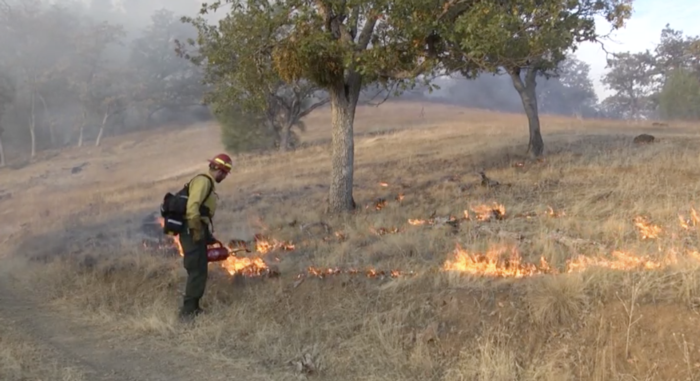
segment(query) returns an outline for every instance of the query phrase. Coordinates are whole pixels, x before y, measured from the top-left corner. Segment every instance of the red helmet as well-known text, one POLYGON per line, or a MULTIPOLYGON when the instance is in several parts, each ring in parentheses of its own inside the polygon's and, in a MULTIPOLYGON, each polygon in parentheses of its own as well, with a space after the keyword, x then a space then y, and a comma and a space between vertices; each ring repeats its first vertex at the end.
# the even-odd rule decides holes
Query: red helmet
POLYGON ((213 158, 209 160, 210 166, 224 171, 224 172, 229 173, 232 169, 232 160, 230 156, 226 154, 222 153, 217 155, 213 158))

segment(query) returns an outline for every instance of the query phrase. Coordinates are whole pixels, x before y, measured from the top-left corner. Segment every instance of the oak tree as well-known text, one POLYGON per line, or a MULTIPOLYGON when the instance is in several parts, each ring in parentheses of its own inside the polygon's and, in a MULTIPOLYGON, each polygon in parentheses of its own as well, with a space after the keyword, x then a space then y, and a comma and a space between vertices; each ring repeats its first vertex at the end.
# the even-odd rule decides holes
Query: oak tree
POLYGON ((528 152, 535 156, 540 156, 545 148, 541 134, 536 91, 538 73, 546 77, 557 74, 559 65, 581 42, 602 40, 602 36, 596 30, 596 18, 601 17, 610 22, 613 29, 621 28, 631 14, 631 0, 513 0, 473 2, 461 0, 449 0, 456 5, 445 17, 444 22, 454 23, 454 30, 445 36, 451 43, 451 53, 446 63, 449 68, 460 71, 467 76, 475 76, 480 72, 507 73, 520 97, 528 120, 530 134, 528 152))
POLYGON ((76 54, 71 64, 70 78, 72 87, 77 94, 82 106, 82 115, 78 129, 78 146, 82 146, 84 139, 84 130, 97 115, 102 116, 105 102, 112 103, 107 99, 114 96, 105 90, 112 78, 109 71, 114 70, 104 58, 104 51, 110 44, 118 44, 125 35, 123 27, 119 25, 114 25, 107 22, 101 22, 86 27, 74 36, 72 41, 76 54))
MULTIPOLYGON (((325 90, 330 96, 332 138, 331 143, 331 175, 327 211, 335 214, 356 208, 353 196, 354 147, 353 128, 356 108, 362 86, 377 81, 388 82, 413 80, 420 73, 432 69, 434 62, 430 57, 428 37, 434 35, 438 17, 443 11, 442 5, 432 1, 416 0, 393 1, 389 0, 281 0, 273 3, 266 0, 226 1, 231 7, 230 15, 245 27, 266 32, 266 36, 258 46, 259 53, 246 58, 253 60, 272 55, 274 73, 288 84, 305 79, 325 90)), ((223 4, 219 1, 205 9, 216 9, 223 4)), ((260 38, 255 34, 249 39, 260 38)))
POLYGON ((672 29, 668 23, 661 31, 660 41, 654 52, 656 72, 659 76, 658 92, 657 96, 659 116, 665 119, 673 119, 696 120, 700 119, 700 111, 697 106, 700 102, 700 48, 700 38, 696 36, 684 36, 683 31, 672 29))
MULTIPOLYGON (((278 144, 281 151, 293 147, 294 138, 293 127, 303 129, 302 118, 329 101, 325 94, 320 94, 319 87, 310 81, 301 79, 287 83, 281 79, 274 66, 271 51, 265 47, 273 46, 279 36, 262 22, 250 22, 249 17, 270 17, 269 13, 250 11, 245 13, 231 13, 218 22, 217 26, 208 25, 203 17, 185 17, 182 21, 190 23, 196 27, 199 33, 196 41, 190 40, 188 45, 195 47, 194 51, 178 40, 178 52, 193 62, 205 68, 204 82, 210 87, 205 99, 212 106, 219 117, 227 120, 222 126, 224 136, 239 139, 245 136, 254 140, 263 140, 270 133, 274 135, 272 144, 278 144), (249 129, 258 131, 236 131, 245 127, 228 116, 239 114, 235 119, 241 119, 245 113, 249 129)), ((269 7, 268 12, 274 12, 274 7, 269 7)), ((234 146, 248 143, 238 142, 234 146)))
POLYGON ((655 96, 657 92, 659 81, 659 74, 654 55, 649 50, 638 53, 632 53, 628 52, 616 53, 607 62, 608 72, 602 77, 602 83, 614 93, 603 101, 606 107, 626 118, 637 119, 648 116, 655 110, 655 96))

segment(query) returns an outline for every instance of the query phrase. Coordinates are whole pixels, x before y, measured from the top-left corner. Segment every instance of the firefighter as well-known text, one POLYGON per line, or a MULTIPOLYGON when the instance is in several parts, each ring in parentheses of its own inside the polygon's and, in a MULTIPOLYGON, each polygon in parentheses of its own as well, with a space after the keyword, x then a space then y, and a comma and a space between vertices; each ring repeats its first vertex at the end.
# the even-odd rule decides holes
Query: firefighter
POLYGON ((215 185, 225 179, 232 169, 232 160, 227 154, 220 154, 209 160, 209 172, 197 174, 189 183, 188 199, 185 219, 186 227, 179 235, 179 240, 184 254, 183 265, 187 272, 187 280, 180 315, 181 319, 187 321, 203 312, 198 304, 205 290, 208 274, 207 245, 214 242, 213 231, 213 219, 217 204, 217 196, 214 191, 215 185))

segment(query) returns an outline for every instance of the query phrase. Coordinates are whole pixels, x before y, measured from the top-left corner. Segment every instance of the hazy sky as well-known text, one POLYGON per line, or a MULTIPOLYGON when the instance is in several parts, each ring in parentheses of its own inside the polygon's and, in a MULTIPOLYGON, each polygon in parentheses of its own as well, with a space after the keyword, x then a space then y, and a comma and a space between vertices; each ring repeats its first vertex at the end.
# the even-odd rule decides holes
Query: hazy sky
MULTIPOLYGON (((636 52, 648 49, 652 50, 659 41, 661 31, 668 22, 672 28, 682 30, 685 35, 700 35, 700 1, 696 0, 634 0, 633 6, 634 10, 632 17, 627 23, 625 28, 611 35, 611 41, 605 41, 605 49, 609 52, 629 51, 636 52)), ((581 59, 591 65, 591 76, 594 82, 596 92, 601 100, 610 93, 599 81, 605 72, 606 56, 602 48, 595 44, 585 44, 580 47, 576 54, 581 59)), ((608 25, 603 19, 597 26, 599 33, 603 33, 610 29, 608 25)))

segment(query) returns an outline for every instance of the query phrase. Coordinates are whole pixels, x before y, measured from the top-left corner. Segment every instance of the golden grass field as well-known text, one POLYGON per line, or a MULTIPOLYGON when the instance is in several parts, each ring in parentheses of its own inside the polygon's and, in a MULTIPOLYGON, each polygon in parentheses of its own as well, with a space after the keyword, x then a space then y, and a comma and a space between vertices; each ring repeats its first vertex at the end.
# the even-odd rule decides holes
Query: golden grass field
POLYGON ((355 199, 360 209, 350 217, 332 218, 322 214, 329 181, 329 111, 321 109, 307 118, 306 146, 294 152, 237 156, 233 174, 217 188, 220 199, 214 234, 222 241, 265 236, 248 256, 279 271, 280 277, 248 277, 226 271, 247 260, 242 258, 210 264, 210 280, 202 306, 209 311, 192 328, 179 324, 176 316, 186 275, 179 257, 167 257, 143 248, 142 220, 157 210, 164 191, 175 191, 206 164, 205 160, 220 150, 218 127, 210 124, 105 139, 103 147, 85 147, 51 154, 23 168, 0 170, 0 206, 3 280, 0 287, 0 380, 185 380, 195 376, 203 380, 524 380, 699 380, 700 235, 693 206, 700 187, 700 125, 676 123, 656 128, 649 122, 631 123, 542 116, 546 154, 542 161, 526 158, 526 117, 426 103, 392 102, 378 107, 359 107, 356 121, 355 199), (659 142, 635 146, 631 140, 640 133, 652 133, 659 142), (480 170, 501 185, 481 186, 480 170), (84 163, 82 171, 71 175, 71 168, 84 163))

